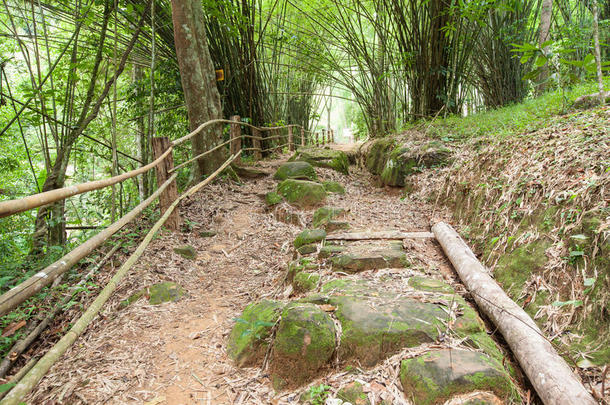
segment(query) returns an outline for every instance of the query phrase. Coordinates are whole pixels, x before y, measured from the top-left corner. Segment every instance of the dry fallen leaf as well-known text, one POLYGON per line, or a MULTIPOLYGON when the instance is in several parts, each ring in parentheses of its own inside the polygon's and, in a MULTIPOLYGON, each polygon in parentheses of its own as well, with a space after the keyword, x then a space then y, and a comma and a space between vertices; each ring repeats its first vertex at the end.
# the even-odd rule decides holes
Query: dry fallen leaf
POLYGON ((328 312, 333 312, 337 309, 335 306, 328 304, 321 304, 323 305, 319 305, 319 306, 323 311, 328 312))
POLYGON ((10 324, 4 329, 2 333, 2 337, 8 337, 13 335, 18 330, 26 325, 26 322, 27 321, 23 320, 18 322, 14 322, 10 324))

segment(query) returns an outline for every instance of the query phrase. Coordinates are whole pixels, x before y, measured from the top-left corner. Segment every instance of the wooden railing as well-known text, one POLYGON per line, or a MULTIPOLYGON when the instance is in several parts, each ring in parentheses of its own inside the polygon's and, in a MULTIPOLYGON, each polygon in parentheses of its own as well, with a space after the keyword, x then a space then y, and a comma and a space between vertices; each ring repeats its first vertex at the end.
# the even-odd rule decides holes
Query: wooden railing
MULTIPOLYGON (((176 208, 181 201, 197 192, 211 182, 231 164, 239 160, 243 151, 253 151, 254 159, 261 159, 264 152, 279 151, 286 147, 291 151, 295 150, 294 128, 300 128, 300 146, 306 146, 305 129, 299 125, 291 125, 272 127, 259 127, 240 121, 238 116, 234 116, 232 120, 218 119, 208 121, 182 138, 172 141, 165 137, 153 138, 152 145, 154 161, 147 165, 111 178, 84 183, 33 195, 18 199, 0 202, 0 217, 5 217, 63 200, 69 197, 111 186, 144 173, 155 167, 158 187, 155 192, 124 216, 62 257, 55 262, 0 296, 0 316, 4 316, 12 310, 53 282, 127 224, 134 220, 142 211, 158 198, 162 216, 149 231, 144 239, 90 306, 74 325, 54 347, 42 357, 8 394, 0 404, 18 404, 44 376, 50 367, 55 363, 86 328, 109 298, 128 271, 139 258, 158 230, 163 226, 175 230, 179 228, 180 219, 176 208), (230 124, 230 139, 174 167, 172 150, 198 134, 203 130, 215 124, 230 124), (211 175, 179 196, 176 183, 177 171, 191 163, 228 145, 230 157, 211 175), (245 137, 252 139, 253 148, 242 148, 242 141, 245 137), (252 135, 241 134, 241 126, 252 128, 252 135), (280 139, 280 144, 264 147, 264 143, 280 139), (274 135, 266 137, 262 136, 262 132, 270 132, 274 135), (287 130, 287 134, 279 134, 280 130, 287 130)), ((324 131, 321 141, 318 133, 313 134, 310 142, 317 146, 332 141, 332 131, 326 136, 324 131)))

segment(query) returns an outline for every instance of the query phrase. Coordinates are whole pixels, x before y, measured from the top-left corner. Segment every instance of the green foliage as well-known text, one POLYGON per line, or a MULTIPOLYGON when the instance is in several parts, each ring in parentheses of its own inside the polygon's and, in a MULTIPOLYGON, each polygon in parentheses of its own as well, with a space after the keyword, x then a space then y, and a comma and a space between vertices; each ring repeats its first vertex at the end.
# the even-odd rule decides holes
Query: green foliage
POLYGON ((312 405, 323 405, 328 397, 330 393, 329 391, 331 387, 325 384, 321 384, 317 386, 313 386, 307 391, 307 396, 312 405))

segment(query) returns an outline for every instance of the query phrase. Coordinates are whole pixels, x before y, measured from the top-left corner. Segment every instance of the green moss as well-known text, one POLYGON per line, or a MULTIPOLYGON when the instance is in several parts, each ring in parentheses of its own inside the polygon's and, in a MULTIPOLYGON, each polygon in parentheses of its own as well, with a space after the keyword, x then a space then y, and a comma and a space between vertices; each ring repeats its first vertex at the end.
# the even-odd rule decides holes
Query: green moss
POLYGON ((268 344, 266 340, 269 336, 271 330, 271 326, 279 319, 283 304, 275 301, 263 300, 263 301, 251 304, 247 306, 240 317, 236 319, 236 323, 231 331, 227 347, 227 352, 239 367, 251 366, 263 359, 268 344))
POLYGON ((308 244, 301 246, 297 249, 297 252, 301 255, 306 255, 317 252, 318 246, 317 248, 317 244, 313 243, 312 244, 308 244))
POLYGON ((353 405, 369 405, 370 403, 367 396, 364 392, 362 384, 358 382, 352 382, 338 391, 337 394, 337 398, 342 400, 342 401, 351 403, 353 405))
POLYGON ((344 152, 335 150, 328 148, 300 148, 288 161, 304 161, 314 166, 329 168, 337 171, 348 176, 349 172, 349 161, 347 156, 344 152))
POLYGON ((326 191, 330 193, 345 194, 345 190, 343 186, 339 183, 334 181, 325 181, 324 180, 323 185, 326 191))
POLYGON ((295 275, 293 283, 293 287, 296 292, 307 292, 313 290, 317 287, 321 277, 320 275, 316 273, 299 272, 295 275))
POLYGON ((381 174, 381 179, 383 184, 402 187, 405 185, 405 177, 410 174, 412 174, 417 166, 417 160, 413 157, 405 156, 409 151, 407 148, 399 146, 399 147, 394 148, 388 157, 385 165, 381 174))
POLYGON ((174 247, 174 252, 187 259, 192 260, 196 258, 197 257, 197 253, 193 247, 189 245, 183 245, 178 247, 174 247))
POLYGON ((366 157, 366 166, 369 172, 375 175, 380 175, 385 168, 389 153, 394 147, 396 141, 392 138, 382 138, 374 141, 369 150, 366 157))
POLYGON ((528 244, 516 248, 500 257, 494 271, 494 275, 496 279, 514 300, 519 297, 526 282, 533 273, 542 268, 548 260, 544 252, 551 246, 551 242, 545 239, 540 239, 528 244))
POLYGON ((306 162, 287 162, 281 165, 278 169, 274 175, 274 179, 278 180, 295 179, 302 179, 306 180, 317 181, 318 177, 312 165, 306 162))
POLYGON ((293 303, 286 306, 282 313, 280 322, 273 345, 273 353, 270 363, 270 372, 275 390, 280 390, 290 386, 296 386, 306 382, 315 376, 316 372, 330 360, 335 349, 336 341, 334 324, 330 316, 323 311, 318 306, 311 304, 293 303))
POLYGON ((288 268, 287 281, 292 282, 295 275, 299 272, 304 271, 308 271, 317 270, 319 266, 314 262, 312 258, 307 258, 305 257, 298 260, 289 263, 288 268))
POLYGON ((325 206, 326 207, 321 207, 317 209, 314 213, 313 218, 313 225, 315 229, 324 225, 331 220, 335 218, 343 216, 346 212, 345 209, 325 206))
POLYGON ((184 294, 184 289, 180 286, 175 283, 171 282, 163 282, 150 286, 147 290, 147 294, 149 297, 149 304, 156 305, 167 302, 174 302, 179 300, 184 294))
POLYGON ((265 196, 265 201, 268 206, 276 205, 277 204, 281 202, 282 202, 282 196, 275 192, 267 192, 265 196))
POLYGON ((439 280, 418 276, 414 276, 408 279, 408 284, 415 289, 422 291, 439 292, 446 293, 450 293, 454 292, 452 287, 446 283, 439 280))
POLYGON ((304 245, 309 244, 320 242, 326 238, 326 232, 322 229, 306 229, 298 234, 293 243, 295 248, 298 248, 304 245))
POLYGON ((277 193, 283 196, 289 203, 304 207, 316 205, 322 203, 326 198, 326 192, 323 185, 314 182, 294 179, 287 179, 280 183, 277 188, 277 193))
POLYGON ((321 259, 327 258, 335 254, 339 254, 345 250, 345 247, 340 245, 324 245, 320 250, 318 254, 318 258, 321 259))

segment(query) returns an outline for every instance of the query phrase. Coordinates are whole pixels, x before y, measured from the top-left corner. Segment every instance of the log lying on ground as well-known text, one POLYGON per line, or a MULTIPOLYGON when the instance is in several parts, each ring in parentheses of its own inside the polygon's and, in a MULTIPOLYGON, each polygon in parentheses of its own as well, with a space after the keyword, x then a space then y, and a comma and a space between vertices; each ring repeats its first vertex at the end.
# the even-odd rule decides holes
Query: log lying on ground
POLYGON ((141 256, 153 238, 182 200, 194 194, 217 177, 240 154, 238 153, 232 156, 216 171, 203 181, 194 186, 172 203, 160 219, 156 222, 136 249, 120 268, 81 317, 76 321, 72 327, 35 365, 17 384, 9 393, 0 405, 16 405, 21 403, 23 398, 30 392, 84 331, 95 318, 112 295, 124 277, 141 256))
POLYGON ((557 354, 550 342, 546 339, 536 324, 519 305, 510 299, 502 289, 487 273, 485 268, 476 258, 474 254, 453 228, 442 222, 433 226, 432 230, 460 277, 467 289, 472 295, 478 306, 491 320, 502 334, 544 404, 566 404, 593 405, 597 403, 574 374, 563 358, 557 354))
POLYGON ((364 240, 387 239, 406 239, 429 238, 434 238, 434 234, 429 232, 404 232, 396 230, 389 230, 385 231, 369 231, 329 234, 326 238, 326 240, 364 240))

